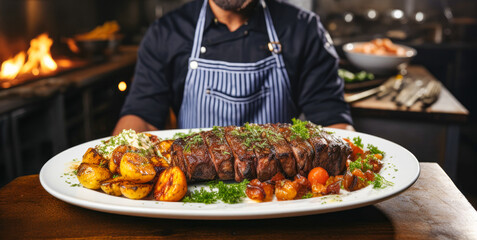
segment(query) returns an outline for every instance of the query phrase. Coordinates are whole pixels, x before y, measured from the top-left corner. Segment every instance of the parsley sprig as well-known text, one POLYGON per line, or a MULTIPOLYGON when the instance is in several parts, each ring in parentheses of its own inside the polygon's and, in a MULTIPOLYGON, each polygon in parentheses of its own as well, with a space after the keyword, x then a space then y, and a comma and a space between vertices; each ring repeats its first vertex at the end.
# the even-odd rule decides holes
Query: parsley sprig
POLYGON ((249 182, 248 180, 245 180, 240 183, 235 183, 227 184, 222 181, 215 180, 210 182, 207 184, 211 191, 208 191, 203 187, 198 190, 195 190, 185 197, 182 201, 185 202, 192 202, 210 204, 215 203, 219 201, 230 204, 235 204, 241 202, 242 198, 246 197, 245 191, 249 182))
POLYGON ((310 136, 309 129, 305 126, 307 126, 308 122, 299 120, 300 119, 293 118, 292 120, 293 124, 290 128, 290 129, 292 132, 293 133, 290 138, 293 140, 297 138, 302 138, 300 139, 306 140, 310 138, 310 136))

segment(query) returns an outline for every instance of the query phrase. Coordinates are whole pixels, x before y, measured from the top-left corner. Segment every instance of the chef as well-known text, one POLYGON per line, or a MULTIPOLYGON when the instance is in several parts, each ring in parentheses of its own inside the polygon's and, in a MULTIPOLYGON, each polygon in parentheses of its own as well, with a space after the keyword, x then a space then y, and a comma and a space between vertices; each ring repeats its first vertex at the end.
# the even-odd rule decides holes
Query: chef
POLYGON ((132 86, 121 112, 121 116, 113 133, 118 134, 122 129, 133 129, 137 131, 150 131, 164 128, 171 106, 176 114, 179 128, 203 128, 215 126, 242 125, 247 122, 260 123, 290 122, 293 117, 298 117, 301 113, 308 120, 324 126, 346 129, 352 129, 349 108, 343 98, 343 80, 337 76, 338 57, 328 34, 321 24, 317 15, 276 0, 194 0, 156 20, 149 28, 138 50, 138 58, 132 86))

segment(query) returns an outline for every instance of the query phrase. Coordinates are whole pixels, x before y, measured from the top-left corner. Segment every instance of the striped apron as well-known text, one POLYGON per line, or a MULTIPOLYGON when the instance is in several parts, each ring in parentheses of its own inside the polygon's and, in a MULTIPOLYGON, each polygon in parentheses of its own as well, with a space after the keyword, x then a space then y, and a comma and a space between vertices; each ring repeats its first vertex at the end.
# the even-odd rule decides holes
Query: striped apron
POLYGON ((241 125, 247 122, 252 123, 263 123, 290 122, 296 111, 292 101, 290 83, 281 52, 281 47, 268 9, 264 0, 261 0, 265 18, 269 40, 268 46, 273 55, 254 63, 235 63, 199 58, 204 28, 206 11, 208 0, 204 0, 199 17, 195 33, 192 53, 189 62, 188 72, 186 77, 183 100, 178 117, 179 128, 205 128, 214 126, 241 125))

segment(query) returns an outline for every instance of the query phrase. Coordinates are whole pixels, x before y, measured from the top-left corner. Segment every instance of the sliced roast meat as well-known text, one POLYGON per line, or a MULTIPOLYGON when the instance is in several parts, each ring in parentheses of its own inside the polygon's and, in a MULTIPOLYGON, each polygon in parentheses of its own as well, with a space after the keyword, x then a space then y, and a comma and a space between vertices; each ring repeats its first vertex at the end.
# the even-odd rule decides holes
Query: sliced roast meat
POLYGON ((289 178, 293 178, 297 174, 297 170, 295 158, 293 154, 293 150, 292 149, 282 134, 280 134, 278 130, 270 124, 266 124, 262 126, 268 131, 271 131, 271 133, 267 135, 268 141, 270 145, 272 145, 275 152, 275 157, 277 160, 280 168, 284 175, 289 178))
POLYGON ((254 179, 257 177, 256 170, 256 164, 257 160, 251 144, 246 142, 247 139, 245 134, 243 132, 241 127, 232 126, 224 127, 225 133, 225 138, 227 142, 232 150, 234 161, 235 181, 240 182, 246 179, 254 179))
MULTIPOLYGON (((183 159, 183 163, 182 163, 186 170, 185 172, 188 180, 191 181, 212 180, 216 178, 216 172, 215 167, 210 157, 207 146, 204 142, 200 134, 197 133, 192 135, 185 138, 184 143, 176 140, 173 144, 173 148, 176 142, 181 143, 178 150, 182 152, 183 159)), ((182 170, 179 158, 178 156, 176 161, 180 165, 178 165, 182 170)), ((173 164, 176 165, 176 163, 173 159, 173 164)), ((179 156, 182 154, 178 154, 179 156)))
POLYGON ((311 123, 306 126, 310 131, 310 142, 319 153, 317 157, 315 156, 313 163, 313 167, 322 167, 332 176, 341 174, 346 167, 346 161, 348 157, 351 152, 351 149, 347 143, 324 130, 320 127, 311 123))
POLYGON ((251 147, 254 151, 257 159, 256 168, 257 178, 261 181, 269 180, 279 172, 279 164, 275 156, 275 148, 270 142, 268 137, 274 133, 256 124, 246 124, 242 129, 243 133, 250 139, 251 147))
POLYGON ((171 146, 172 149, 171 154, 171 165, 179 167, 184 174, 186 175, 187 181, 191 180, 190 172, 187 171, 187 166, 184 159, 183 150, 186 144, 186 143, 183 138, 179 138, 175 140, 171 146))
POLYGON ((297 173, 301 175, 306 176, 312 168, 312 163, 314 155, 314 150, 310 143, 298 136, 293 133, 290 128, 291 124, 283 124, 272 124, 281 135, 286 139, 290 146, 293 154, 295 158, 296 162, 297 173))
POLYGON ((215 169, 220 180, 230 180, 234 179, 235 174, 234 169, 234 159, 233 154, 231 149, 228 145, 225 139, 225 130, 221 127, 215 127, 210 131, 204 131, 200 132, 200 133, 206 144, 212 161, 214 163, 215 169))
POLYGON ((283 173, 288 178, 293 178, 298 174, 306 176, 313 167, 322 167, 328 171, 329 175, 340 175, 346 167, 346 161, 351 151, 350 146, 341 139, 311 123, 294 126, 280 123, 262 125, 252 124, 247 124, 241 127, 234 126, 220 127, 215 127, 211 130, 193 134, 193 135, 175 140, 172 145, 171 158, 173 166, 178 166, 185 174, 188 182, 201 181, 216 179, 225 180, 233 179, 238 182, 247 179, 251 180, 257 178, 261 181, 269 180, 279 172, 283 173), (303 131, 310 136, 303 136, 303 131))

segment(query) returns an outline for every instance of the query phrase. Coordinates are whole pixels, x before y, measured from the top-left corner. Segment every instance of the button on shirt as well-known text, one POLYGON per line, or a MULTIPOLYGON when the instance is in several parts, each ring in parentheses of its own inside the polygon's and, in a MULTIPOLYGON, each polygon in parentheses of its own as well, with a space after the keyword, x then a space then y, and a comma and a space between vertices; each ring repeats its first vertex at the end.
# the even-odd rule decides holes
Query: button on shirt
MULTIPOLYGON (((304 113, 306 119, 325 126, 337 123, 352 123, 348 105, 343 99, 343 80, 337 76, 338 58, 326 32, 319 21, 319 17, 313 13, 301 10, 291 5, 273 0, 268 0, 267 5, 271 13, 273 22, 282 46, 282 53, 290 81, 293 101, 298 110, 304 113)), ((178 113, 182 102, 185 80, 189 64, 188 60, 191 54, 196 24, 203 0, 197 0, 186 4, 155 21, 149 28, 138 50, 138 59, 131 89, 121 112, 121 116, 131 114, 136 115, 158 128, 164 128, 170 106, 178 113)), ((227 26, 217 21, 209 6, 207 10, 204 35, 200 51, 201 58, 231 62, 255 62, 272 55, 267 46, 269 41, 263 12, 257 3, 252 14, 246 23, 234 32, 230 32, 227 26)))

